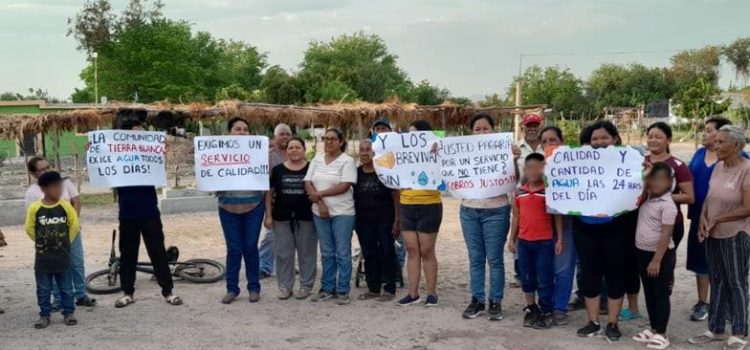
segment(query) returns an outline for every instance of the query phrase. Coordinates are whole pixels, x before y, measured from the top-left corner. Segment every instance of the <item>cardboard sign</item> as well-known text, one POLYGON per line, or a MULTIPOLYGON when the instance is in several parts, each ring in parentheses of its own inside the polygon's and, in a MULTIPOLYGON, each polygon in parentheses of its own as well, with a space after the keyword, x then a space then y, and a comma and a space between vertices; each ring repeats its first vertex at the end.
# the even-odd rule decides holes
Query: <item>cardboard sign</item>
POLYGON ((431 132, 414 132, 401 134, 391 132, 377 135, 373 145, 375 169, 382 183, 392 189, 438 189, 442 182, 437 153, 433 151, 439 138, 431 132))
POLYGON ((91 185, 97 187, 154 186, 161 187, 166 186, 165 161, 166 133, 160 132, 113 130, 88 132, 89 146, 87 153, 87 165, 91 185))
POLYGON ((202 136, 194 138, 195 154, 195 175, 198 189, 202 191, 229 191, 233 190, 264 191, 269 189, 269 139, 264 136, 202 136))
POLYGON ((513 139, 513 133, 491 133, 493 134, 476 135, 446 138, 439 141, 441 145, 439 155, 442 178, 451 194, 459 198, 474 199, 482 199, 496 197, 511 192, 515 188, 516 180, 512 151, 513 139))
POLYGON ((589 146, 573 148, 566 146, 555 149, 547 160, 545 168, 546 201, 549 212, 571 215, 598 216, 614 216, 636 209, 638 200, 643 190, 642 169, 644 158, 643 153, 632 147, 611 147, 595 149, 589 146))

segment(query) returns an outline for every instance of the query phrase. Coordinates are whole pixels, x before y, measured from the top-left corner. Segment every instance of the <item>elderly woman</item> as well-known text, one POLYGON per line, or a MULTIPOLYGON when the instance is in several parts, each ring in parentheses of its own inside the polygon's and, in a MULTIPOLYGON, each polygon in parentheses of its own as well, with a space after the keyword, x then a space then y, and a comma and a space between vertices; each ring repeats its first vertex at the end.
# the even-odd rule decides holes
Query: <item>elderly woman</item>
POLYGON ((339 305, 348 305, 351 301, 349 296, 352 267, 351 250, 351 242, 355 221, 355 211, 352 187, 357 181, 357 170, 353 159, 345 153, 347 143, 342 132, 337 129, 330 129, 324 134, 325 153, 316 156, 311 162, 304 180, 308 197, 312 203, 313 221, 318 234, 322 265, 321 291, 310 299, 315 302, 336 298, 339 305))
MULTIPOLYGON (((227 247, 226 263, 227 267, 226 280, 226 293, 221 302, 228 305, 240 294, 239 281, 239 275, 243 259, 245 263, 245 272, 247 280, 247 287, 249 294, 248 299, 251 304, 260 300, 260 265, 258 243, 261 228, 263 224, 265 207, 263 199, 264 191, 223 191, 217 193, 219 208, 219 217, 227 247)), ((229 121, 227 127, 229 135, 249 135, 249 125, 246 120, 236 117, 229 121)))
POLYGON ((725 125, 719 129, 714 146, 718 160, 710 179, 708 195, 705 200, 701 215, 699 237, 706 242, 706 248, 711 286, 711 304, 709 310, 708 331, 689 340, 694 345, 727 339, 725 349, 739 350, 744 349, 747 344, 748 324, 748 274, 750 266, 750 203, 750 161, 742 157, 742 151, 747 142, 743 130, 735 126, 725 125), (725 338, 725 328, 727 319, 732 320, 731 337, 725 338))
MULTIPOLYGON (((84 256, 82 238, 80 232, 71 244, 70 251, 70 272, 73 283, 73 289, 76 305, 81 306, 92 307, 96 305, 96 299, 90 298, 86 292, 86 284, 84 266, 84 256)), ((67 176, 63 181, 63 190, 61 199, 69 201, 76 211, 80 217, 81 207, 82 203, 76 186, 67 176)), ((34 179, 37 179, 43 174, 50 170, 49 163, 42 157, 31 157, 27 164, 28 171, 34 179)), ((45 196, 35 180, 25 193, 25 203, 27 208, 34 202, 42 199, 45 196)), ((59 309, 60 292, 53 280, 53 294, 54 298, 53 309, 59 309)))

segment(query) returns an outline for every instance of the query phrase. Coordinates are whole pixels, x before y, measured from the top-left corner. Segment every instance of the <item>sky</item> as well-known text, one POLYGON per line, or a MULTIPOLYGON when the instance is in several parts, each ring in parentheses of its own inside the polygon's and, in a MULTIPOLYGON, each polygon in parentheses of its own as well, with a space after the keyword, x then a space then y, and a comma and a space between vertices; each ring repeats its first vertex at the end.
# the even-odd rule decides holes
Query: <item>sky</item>
MULTIPOLYGON (((165 0, 164 14, 169 18, 189 20, 196 30, 207 31, 216 37, 248 42, 268 54, 269 62, 296 71, 310 40, 324 41, 339 35, 361 31, 380 35, 413 81, 428 80, 449 90, 455 95, 475 98, 494 93, 504 94, 519 69, 519 57, 524 54, 523 67, 555 65, 568 68, 584 80, 599 64, 639 62, 648 66, 668 66, 672 51, 729 43, 737 38, 750 36, 750 0, 365 0, 165 0), (603 55, 611 52, 638 52, 624 55, 603 55), (556 56, 547 54, 584 54, 556 56)), ((0 91, 24 92, 29 88, 46 88, 51 96, 67 99, 75 88, 83 85, 78 76, 85 63, 85 55, 77 50, 75 41, 66 35, 68 17, 73 17, 83 4, 83 0, 0 0, 0 91)), ((728 65, 723 65, 721 83, 725 88, 736 78, 728 65)), ((125 7, 127 0, 111 0, 117 13, 125 7)))

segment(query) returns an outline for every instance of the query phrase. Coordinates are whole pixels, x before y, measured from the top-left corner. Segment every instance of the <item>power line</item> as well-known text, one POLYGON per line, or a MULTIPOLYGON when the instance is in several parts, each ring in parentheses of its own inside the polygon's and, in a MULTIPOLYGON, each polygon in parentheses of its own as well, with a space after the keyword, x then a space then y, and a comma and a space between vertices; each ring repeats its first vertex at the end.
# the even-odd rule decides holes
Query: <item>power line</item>
POLYGON ((624 51, 604 52, 594 53, 596 52, 582 53, 552 53, 530 54, 520 54, 521 57, 533 57, 556 56, 595 56, 618 55, 641 54, 673 53, 683 51, 685 50, 639 50, 637 51, 624 51))

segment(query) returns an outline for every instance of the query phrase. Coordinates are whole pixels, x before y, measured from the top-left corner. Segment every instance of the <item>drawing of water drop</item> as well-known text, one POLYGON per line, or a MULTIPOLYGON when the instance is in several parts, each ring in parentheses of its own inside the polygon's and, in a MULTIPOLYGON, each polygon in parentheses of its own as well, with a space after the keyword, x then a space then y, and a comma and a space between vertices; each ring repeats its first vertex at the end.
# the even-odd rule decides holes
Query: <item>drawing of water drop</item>
POLYGON ((418 178, 419 183, 421 186, 425 186, 428 184, 429 180, 429 179, 427 175, 423 170, 419 175, 418 178))

